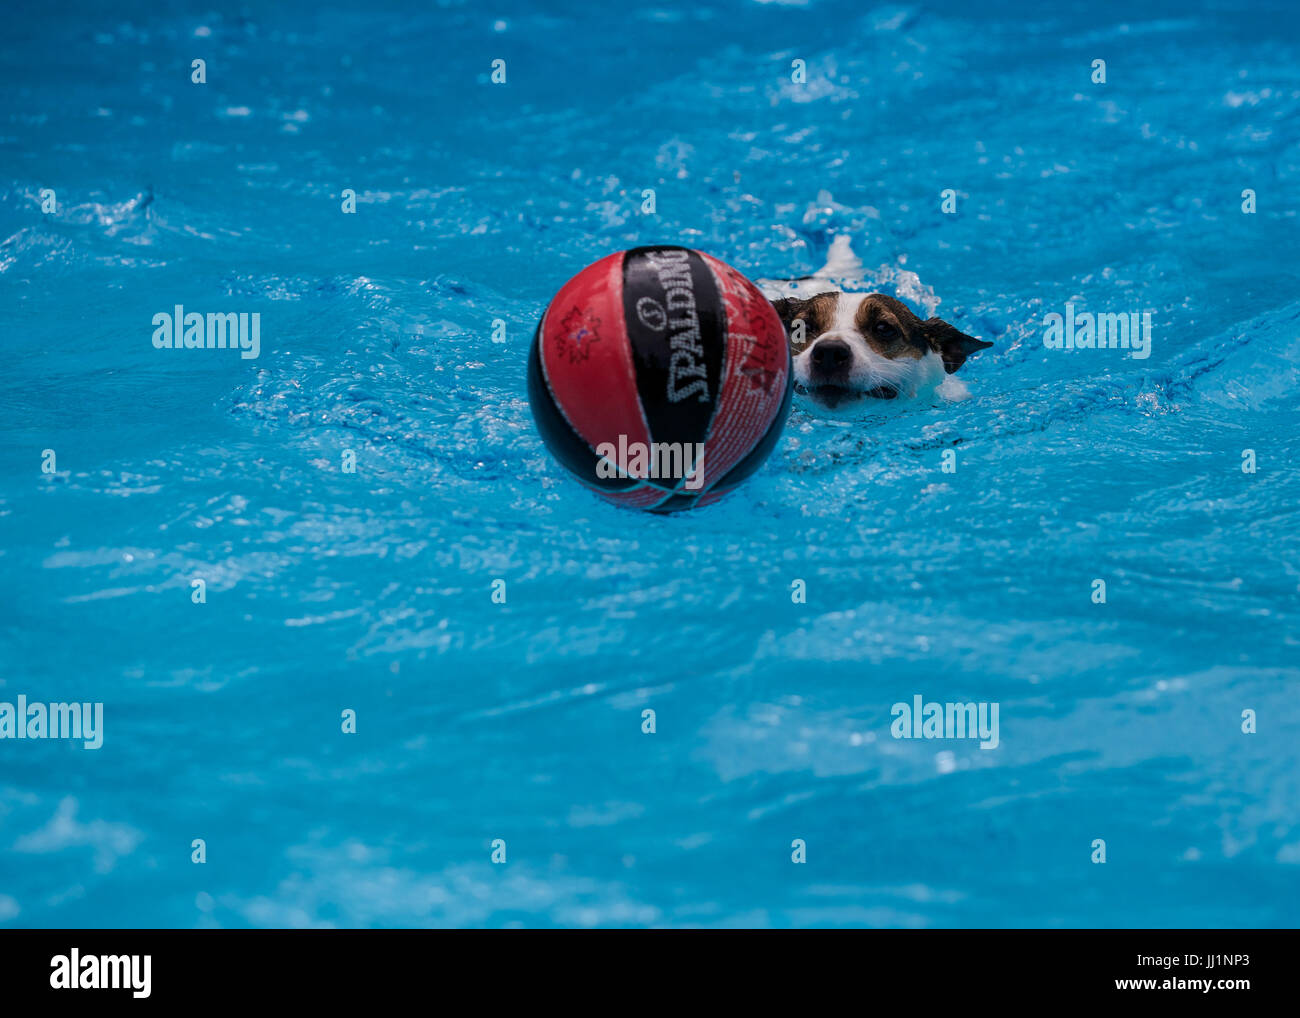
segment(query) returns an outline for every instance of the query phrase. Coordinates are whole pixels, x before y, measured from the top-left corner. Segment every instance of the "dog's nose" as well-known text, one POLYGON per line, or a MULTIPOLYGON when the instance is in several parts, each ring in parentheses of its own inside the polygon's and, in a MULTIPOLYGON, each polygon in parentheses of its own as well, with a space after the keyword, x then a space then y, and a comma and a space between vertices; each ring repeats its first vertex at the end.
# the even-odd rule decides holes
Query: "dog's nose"
POLYGON ((813 347, 811 353, 811 363, 814 370, 825 373, 832 373, 843 369, 847 367, 852 357, 852 352, 848 343, 840 339, 824 339, 817 342, 813 347))

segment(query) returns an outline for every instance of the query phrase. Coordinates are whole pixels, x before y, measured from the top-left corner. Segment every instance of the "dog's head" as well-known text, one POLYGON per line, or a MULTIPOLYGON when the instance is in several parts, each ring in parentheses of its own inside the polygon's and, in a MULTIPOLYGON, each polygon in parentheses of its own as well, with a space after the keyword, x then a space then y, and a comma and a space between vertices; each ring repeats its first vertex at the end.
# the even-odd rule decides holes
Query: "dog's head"
POLYGON ((830 291, 806 299, 786 298, 773 302, 791 338, 796 390, 829 408, 869 398, 913 397, 935 389, 974 352, 993 345, 965 334, 938 318, 922 320, 895 298, 879 294, 853 294, 830 291))

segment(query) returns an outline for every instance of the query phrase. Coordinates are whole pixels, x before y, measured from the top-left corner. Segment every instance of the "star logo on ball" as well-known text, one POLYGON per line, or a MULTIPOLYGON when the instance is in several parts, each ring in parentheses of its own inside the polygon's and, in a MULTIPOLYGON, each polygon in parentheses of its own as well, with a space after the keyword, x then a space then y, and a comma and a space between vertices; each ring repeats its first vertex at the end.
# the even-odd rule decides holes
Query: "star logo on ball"
POLYGON ((601 320, 588 310, 574 307, 561 321, 561 333, 564 351, 571 363, 584 361, 589 357, 591 345, 600 340, 598 329, 601 320))

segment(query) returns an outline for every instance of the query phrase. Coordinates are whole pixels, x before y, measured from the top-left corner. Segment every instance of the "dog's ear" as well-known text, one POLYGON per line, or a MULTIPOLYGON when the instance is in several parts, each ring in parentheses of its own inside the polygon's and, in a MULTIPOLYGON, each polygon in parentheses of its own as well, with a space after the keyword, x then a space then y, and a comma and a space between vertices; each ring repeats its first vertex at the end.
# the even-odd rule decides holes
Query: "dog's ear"
POLYGON ((941 354, 946 373, 954 373, 970 355, 982 349, 991 347, 993 343, 980 340, 963 333, 949 323, 937 318, 931 318, 922 323, 922 330, 932 348, 941 354))

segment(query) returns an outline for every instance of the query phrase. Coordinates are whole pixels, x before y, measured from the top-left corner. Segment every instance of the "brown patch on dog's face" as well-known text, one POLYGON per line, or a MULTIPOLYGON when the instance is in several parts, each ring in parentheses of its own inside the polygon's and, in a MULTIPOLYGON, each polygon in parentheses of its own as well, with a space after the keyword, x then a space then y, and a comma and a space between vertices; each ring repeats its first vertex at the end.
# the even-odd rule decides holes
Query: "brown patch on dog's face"
POLYGON ((902 303, 894 298, 879 294, 872 294, 864 298, 855 319, 858 329, 873 349, 890 358, 905 356, 919 359, 929 352, 941 355, 946 373, 952 373, 962 365, 970 354, 994 345, 965 334, 950 324, 938 318, 922 320, 902 303))
POLYGON ((785 298, 775 301, 774 305, 790 337, 792 353, 797 354, 801 352, 813 341, 833 326, 838 300, 841 295, 837 292, 831 291, 806 299, 785 298), (803 329, 798 328, 795 322, 803 322, 803 329))
POLYGON ((892 359, 903 358, 919 359, 932 349, 924 333, 922 321, 898 300, 879 294, 872 294, 863 298, 854 316, 854 327, 873 350, 882 356, 892 359))

